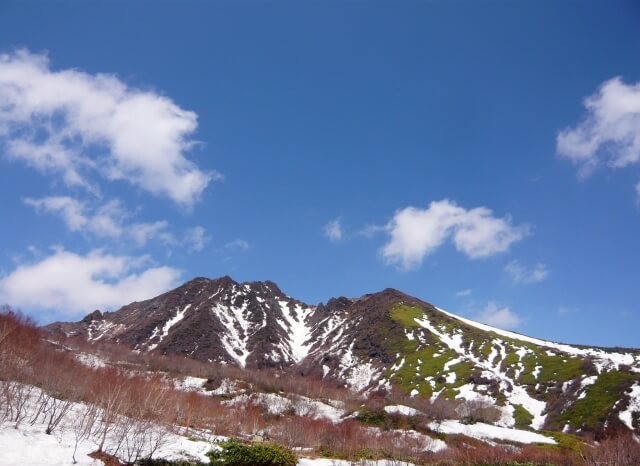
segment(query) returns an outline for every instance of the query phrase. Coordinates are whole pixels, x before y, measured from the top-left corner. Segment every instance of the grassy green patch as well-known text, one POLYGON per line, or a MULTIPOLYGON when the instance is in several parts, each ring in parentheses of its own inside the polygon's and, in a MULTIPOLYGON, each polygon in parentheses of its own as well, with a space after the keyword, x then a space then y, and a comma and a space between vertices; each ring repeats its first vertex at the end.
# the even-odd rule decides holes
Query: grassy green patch
POLYGON ((245 443, 235 440, 230 440, 219 444, 222 450, 211 450, 207 455, 213 465, 226 466, 295 466, 298 461, 297 456, 290 450, 280 445, 268 443, 257 443, 253 444, 245 443))
POLYGON ((423 328, 414 319, 422 319, 424 316, 424 310, 416 306, 410 306, 402 304, 399 304, 392 307, 390 311, 390 317, 395 321, 407 328, 423 328))
POLYGON ((630 383, 639 377, 631 373, 616 371, 608 371, 600 374, 595 383, 587 387, 585 391, 586 395, 584 398, 576 400, 574 404, 566 411, 562 415, 560 418, 564 423, 568 423, 575 429, 583 427, 593 429, 605 422, 607 417, 616 403, 630 383))
POLYGON ((556 441, 556 445, 547 445, 543 448, 564 450, 565 451, 570 451, 576 453, 580 453, 585 446, 584 441, 579 437, 575 435, 567 433, 552 431, 545 431, 547 430, 539 432, 542 434, 552 438, 556 441))
POLYGON ((358 411, 357 420, 365 424, 379 427, 383 427, 385 425, 387 418, 387 413, 383 410, 379 410, 373 411, 365 407, 358 411))
POLYGON ((537 357, 537 364, 542 366, 538 377, 538 381, 543 383, 552 381, 559 382, 564 382, 579 378, 583 373, 584 360, 578 358, 566 356, 551 356, 543 352, 538 352, 537 357))
MULTIPOLYGON (((385 343, 388 353, 395 357, 395 366, 387 371, 386 376, 396 385, 408 393, 416 389, 422 396, 432 396, 436 391, 448 398, 454 398, 458 393, 457 388, 469 382, 476 375, 482 377, 473 362, 464 361, 445 368, 446 363, 461 357, 434 334, 422 328, 416 321, 426 318, 437 331, 451 336, 462 335, 462 346, 480 360, 487 361, 492 353, 497 355, 491 363, 514 379, 516 383, 525 387, 531 396, 549 403, 553 410, 549 418, 556 427, 569 423, 574 429, 583 428, 596 430, 601 427, 615 404, 622 396, 622 390, 639 377, 628 372, 614 371, 601 374, 595 383, 587 388, 583 399, 577 400, 563 412, 557 412, 566 404, 558 402, 561 397, 570 397, 572 392, 562 393, 561 386, 575 380, 575 385, 570 385, 572 391, 584 375, 595 375, 594 365, 587 360, 528 342, 479 329, 430 308, 399 303, 389 310, 390 319, 396 324, 385 343), (406 338, 405 331, 412 331, 416 337, 412 340, 406 338), (447 383, 452 372, 456 374, 455 382, 447 383)), ((515 405, 514 417, 518 428, 529 428, 532 421, 532 415, 524 407, 515 405)), ((494 389, 490 394, 496 397, 498 404, 504 404, 504 394, 494 389)), ((639 423, 637 414, 633 421, 639 423)))
POLYGON ((533 419, 533 415, 528 411, 521 405, 517 404, 513 404, 514 409, 514 413, 515 427, 521 429, 530 427, 531 423, 533 419))

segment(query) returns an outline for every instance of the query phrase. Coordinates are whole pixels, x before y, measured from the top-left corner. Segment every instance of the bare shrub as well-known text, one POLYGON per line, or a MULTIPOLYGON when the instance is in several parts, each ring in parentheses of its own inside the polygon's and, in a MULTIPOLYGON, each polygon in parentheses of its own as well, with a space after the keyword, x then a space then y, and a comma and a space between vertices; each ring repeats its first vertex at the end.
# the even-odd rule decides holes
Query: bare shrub
POLYGON ((21 423, 27 419, 30 414, 28 408, 29 401, 31 400, 34 389, 31 385, 27 385, 19 382, 10 381, 6 384, 7 402, 7 418, 14 426, 17 429, 21 423))
POLYGON ((77 408, 72 418, 71 426, 71 430, 73 434, 74 442, 74 447, 72 457, 74 464, 77 463, 76 456, 78 447, 80 443, 88 439, 92 434, 97 417, 97 406, 92 403, 86 403, 77 408))
POLYGON ((104 373, 101 382, 94 385, 93 400, 98 407, 99 421, 93 436, 97 444, 98 451, 103 451, 108 436, 112 433, 116 432, 119 426, 118 422, 121 414, 128 411, 131 401, 128 397, 126 391, 126 387, 121 379, 117 370, 109 370, 104 373))
POLYGON ((334 428, 334 426, 331 422, 324 420, 317 420, 304 417, 294 416, 289 416, 281 419, 269 426, 268 433, 270 438, 291 448, 301 447, 316 448, 321 445, 321 437, 323 433, 334 428))
POLYGON ((501 415, 501 411, 491 403, 487 401, 479 399, 475 399, 473 400, 467 400, 458 406, 457 410, 461 417, 463 422, 473 423, 477 422, 494 423, 500 419, 501 415))
POLYGON ((640 464, 640 443, 633 437, 631 433, 620 433, 620 434, 602 441, 596 446, 585 451, 583 456, 586 466, 624 466, 640 464))

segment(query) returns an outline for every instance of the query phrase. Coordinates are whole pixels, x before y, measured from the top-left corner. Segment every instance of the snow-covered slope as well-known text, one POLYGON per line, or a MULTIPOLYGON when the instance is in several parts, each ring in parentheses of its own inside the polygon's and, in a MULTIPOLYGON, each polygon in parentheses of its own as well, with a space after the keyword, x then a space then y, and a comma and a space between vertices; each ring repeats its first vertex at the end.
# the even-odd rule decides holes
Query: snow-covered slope
POLYGON ((367 393, 396 386, 410 395, 457 400, 475 400, 496 406, 501 412, 496 424, 504 427, 545 428, 572 432, 604 430, 605 426, 639 429, 640 394, 637 388, 640 384, 640 352, 631 350, 611 350, 554 343, 502 330, 455 315, 393 289, 389 289, 355 299, 340 297, 316 306, 311 306, 286 295, 272 282, 238 283, 227 277, 213 280, 199 278, 154 299, 128 305, 113 313, 94 312, 78 323, 55 323, 48 329, 59 336, 97 341, 117 341, 137 351, 186 356, 207 362, 230 364, 249 369, 269 367, 283 368, 296 367, 300 373, 339 381, 356 391, 367 393))

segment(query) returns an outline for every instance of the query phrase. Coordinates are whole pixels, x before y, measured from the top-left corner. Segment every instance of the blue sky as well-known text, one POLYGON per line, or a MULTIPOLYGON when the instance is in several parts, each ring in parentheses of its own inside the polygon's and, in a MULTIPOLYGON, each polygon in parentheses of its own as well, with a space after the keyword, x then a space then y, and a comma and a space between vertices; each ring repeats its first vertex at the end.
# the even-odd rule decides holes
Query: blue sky
POLYGON ((565 342, 639 347, 640 320, 638 275, 640 218, 640 6, 631 2, 66 2, 15 2, 0 3, 0 214, 5 221, 0 243, 0 298, 42 321, 78 318, 96 307, 111 308, 150 296, 192 277, 230 275, 239 281, 273 279, 289 294, 313 304, 338 295, 355 296, 393 286, 451 311, 531 335, 565 342))

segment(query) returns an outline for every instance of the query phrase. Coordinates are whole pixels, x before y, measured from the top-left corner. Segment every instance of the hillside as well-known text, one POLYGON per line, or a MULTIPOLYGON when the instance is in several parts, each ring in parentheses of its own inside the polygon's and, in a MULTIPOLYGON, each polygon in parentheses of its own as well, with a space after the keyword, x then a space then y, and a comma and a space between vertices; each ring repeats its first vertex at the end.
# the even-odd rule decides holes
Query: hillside
POLYGON ((188 357, 202 362, 227 364, 246 369, 293 368, 304 375, 343 382, 356 392, 373 393, 400 390, 413 397, 474 400, 499 407, 499 415, 494 421, 498 426, 601 435, 605 430, 628 429, 640 432, 640 352, 558 344, 500 330, 453 315, 423 301, 392 289, 354 299, 341 297, 316 306, 308 305, 285 294, 272 282, 238 283, 227 277, 216 279, 197 278, 176 289, 150 300, 130 304, 115 312, 93 312, 77 323, 54 323, 46 329, 59 337, 96 342, 113 342, 125 345, 136 352, 188 357))

